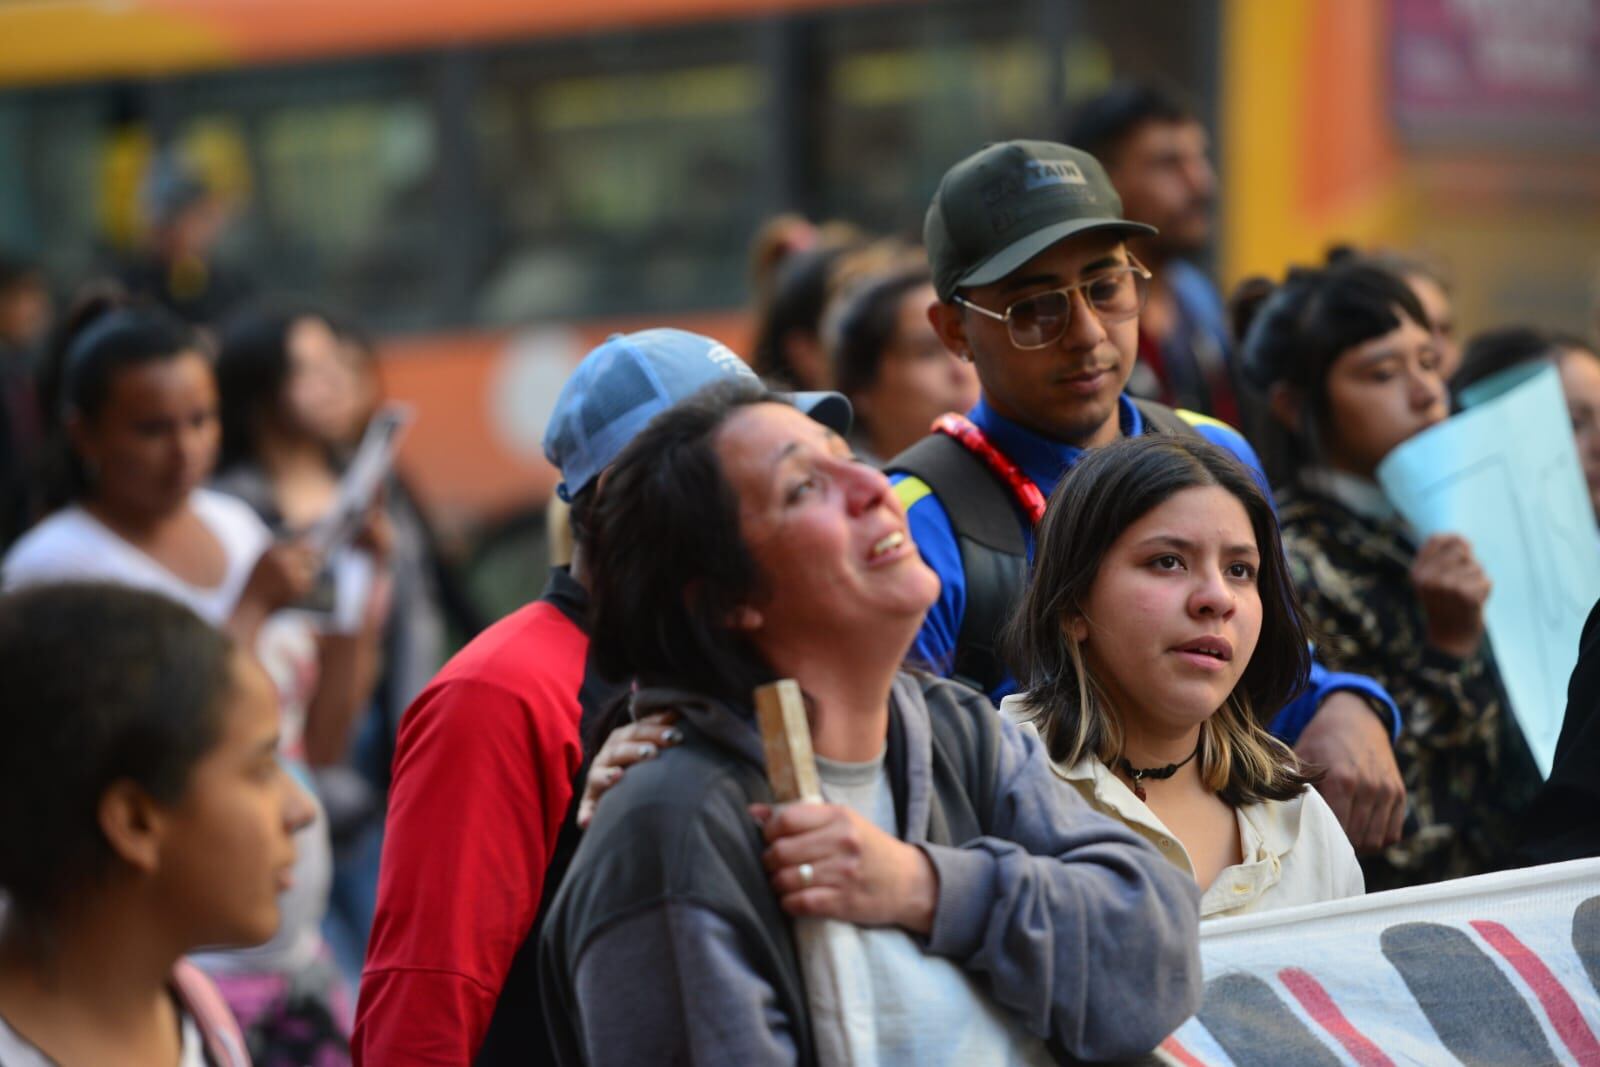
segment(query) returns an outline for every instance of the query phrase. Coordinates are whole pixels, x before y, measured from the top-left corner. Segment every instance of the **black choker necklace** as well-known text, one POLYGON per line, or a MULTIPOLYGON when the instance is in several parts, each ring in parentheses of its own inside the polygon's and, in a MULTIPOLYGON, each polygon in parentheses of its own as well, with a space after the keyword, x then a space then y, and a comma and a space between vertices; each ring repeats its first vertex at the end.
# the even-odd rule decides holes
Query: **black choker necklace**
POLYGON ((1184 760, 1156 768, 1136 768, 1124 757, 1119 758, 1117 767, 1132 781, 1133 791, 1138 799, 1144 801, 1148 798, 1142 783, 1143 779, 1162 780, 1169 779, 1182 767, 1195 758, 1199 750, 1198 741, 1195 750, 1184 760))

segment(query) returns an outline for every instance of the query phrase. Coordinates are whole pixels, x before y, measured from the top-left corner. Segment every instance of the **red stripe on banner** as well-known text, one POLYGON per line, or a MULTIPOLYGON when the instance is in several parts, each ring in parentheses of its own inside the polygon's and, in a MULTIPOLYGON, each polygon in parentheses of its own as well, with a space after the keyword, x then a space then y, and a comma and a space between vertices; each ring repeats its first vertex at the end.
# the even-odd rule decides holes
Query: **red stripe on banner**
POLYGON ((1394 1063, 1369 1039, 1354 1027, 1319 982, 1308 972, 1299 968, 1286 968, 1277 973, 1278 978, 1316 1023, 1334 1037, 1361 1067, 1395 1067, 1394 1063))
POLYGON ((1208 1067, 1205 1063, 1190 1052, 1173 1037, 1169 1036, 1160 1046, 1160 1050, 1170 1056, 1184 1067, 1208 1067))
POLYGON ((1479 920, 1469 924, 1493 949, 1506 959, 1533 991, 1561 1039, 1583 1067, 1600 1067, 1600 1043, 1585 1022, 1574 1000, 1541 959, 1501 923, 1479 920))

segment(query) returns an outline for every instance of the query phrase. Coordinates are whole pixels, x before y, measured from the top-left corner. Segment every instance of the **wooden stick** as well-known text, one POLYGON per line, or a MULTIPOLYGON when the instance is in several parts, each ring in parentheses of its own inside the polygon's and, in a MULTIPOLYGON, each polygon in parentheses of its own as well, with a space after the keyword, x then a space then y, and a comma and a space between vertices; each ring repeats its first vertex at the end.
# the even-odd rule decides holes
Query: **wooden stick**
POLYGON ((819 802, 823 799, 801 689, 793 679, 784 679, 757 688, 753 694, 765 754, 768 777, 777 803, 801 801, 819 802))

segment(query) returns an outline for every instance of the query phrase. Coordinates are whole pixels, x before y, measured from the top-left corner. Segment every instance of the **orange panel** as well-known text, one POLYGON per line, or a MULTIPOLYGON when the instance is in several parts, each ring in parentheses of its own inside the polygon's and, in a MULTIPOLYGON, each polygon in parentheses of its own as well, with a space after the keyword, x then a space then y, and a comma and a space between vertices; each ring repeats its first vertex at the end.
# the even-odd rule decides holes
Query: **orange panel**
POLYGON ((544 505, 559 478, 538 452, 538 442, 543 430, 543 413, 531 410, 552 403, 564 372, 610 333, 668 324, 715 337, 742 352, 751 328, 743 311, 674 317, 669 323, 658 319, 575 324, 523 333, 468 333, 391 340, 384 344, 380 369, 388 397, 414 406, 418 416, 404 444, 400 463, 429 507, 458 517, 481 518, 544 505), (519 382, 536 390, 523 420, 514 407, 507 415, 506 392, 519 382), (544 341, 532 358, 534 379, 517 373, 527 363, 530 338, 544 341))
POLYGON ((1382 0, 1314 0, 1301 98, 1306 111, 1299 125, 1301 168, 1300 208, 1312 219, 1326 219, 1390 183, 1398 166, 1398 154, 1387 110, 1386 8, 1382 0))
POLYGON ((146 0, 151 5, 215 25, 236 41, 243 57, 255 60, 430 46, 467 41, 580 32, 667 22, 722 18, 753 18, 795 10, 846 5, 860 0, 607 0, 603 5, 587 0, 394 0, 273 0, 269 3, 252 0, 146 0))

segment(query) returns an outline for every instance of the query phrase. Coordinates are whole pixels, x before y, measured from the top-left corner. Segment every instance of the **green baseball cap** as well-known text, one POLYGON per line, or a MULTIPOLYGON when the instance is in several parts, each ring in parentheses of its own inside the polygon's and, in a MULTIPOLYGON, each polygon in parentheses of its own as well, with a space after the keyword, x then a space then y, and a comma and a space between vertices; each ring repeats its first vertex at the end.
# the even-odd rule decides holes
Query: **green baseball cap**
POLYGON ((1091 231, 1120 231, 1130 236, 1156 234, 1156 228, 1122 218, 1122 202, 1098 160, 1087 152, 1057 143, 1019 140, 990 145, 954 165, 943 177, 925 217, 924 239, 939 299, 949 302, 960 287, 988 284, 1003 279, 1048 247, 1064 239, 1091 231))

